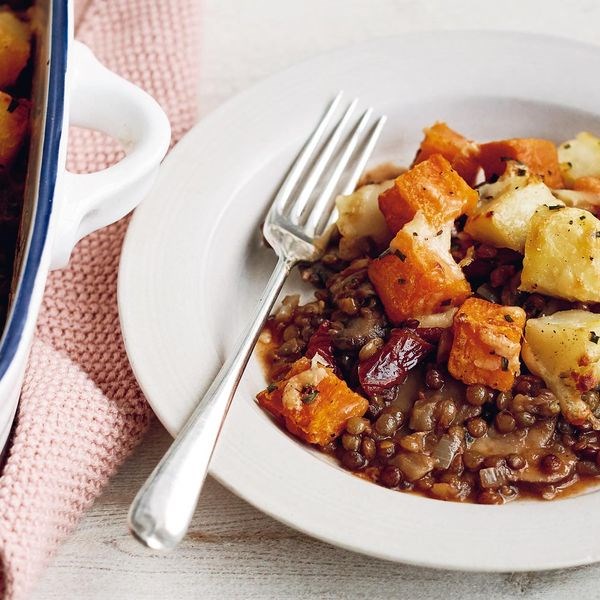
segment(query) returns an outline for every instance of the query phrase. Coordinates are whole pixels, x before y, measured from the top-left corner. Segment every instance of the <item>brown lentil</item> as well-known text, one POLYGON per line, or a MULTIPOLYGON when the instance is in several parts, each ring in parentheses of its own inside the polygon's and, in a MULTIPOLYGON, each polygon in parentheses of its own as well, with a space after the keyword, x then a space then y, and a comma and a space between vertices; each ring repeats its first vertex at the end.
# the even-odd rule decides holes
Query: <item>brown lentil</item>
POLYGON ((477 502, 481 504, 497 505, 505 503, 503 498, 501 494, 495 491, 491 490, 484 490, 479 494, 477 498, 477 502))
POLYGON ((354 451, 358 451, 361 444, 361 440, 359 436, 348 434, 343 434, 342 437, 342 444, 345 450, 354 451))
POLYGON ((386 436, 392 436, 395 432, 398 426, 397 420, 394 415, 387 413, 382 413, 378 418, 375 424, 375 429, 378 434, 386 436))
POLYGON ((515 419, 512 414, 507 411, 501 411, 496 415, 495 420, 495 426, 497 430, 501 433, 509 433, 515 430, 516 424, 515 419))
POLYGON ((526 411, 521 412, 517 412, 514 416, 516 421, 520 427, 529 427, 534 424, 536 420, 535 416, 530 413, 526 411))
POLYGON ((374 440, 370 437, 364 437, 361 444, 361 451, 366 460, 370 461, 374 459, 376 455, 376 444, 374 440))
POLYGON ((354 471, 362 469, 366 464, 365 458, 359 453, 355 451, 344 451, 341 460, 343 465, 350 470, 354 471))
POLYGON ((398 487, 403 480, 403 475, 399 468, 392 465, 388 465, 382 469, 380 473, 379 480, 384 486, 389 488, 398 487))
POLYGON ((377 453, 378 457, 384 459, 388 459, 395 455, 396 450, 394 442, 388 439, 387 440, 383 440, 377 443, 377 453))
POLYGON ((480 384, 474 384, 468 386, 466 390, 466 399, 471 405, 476 406, 482 406, 488 399, 488 391, 486 387, 480 384))
POLYGON ((415 481, 414 484, 417 489, 421 491, 427 491, 431 489, 435 481, 433 477, 429 473, 421 478, 415 481))
POLYGON ((509 392, 500 392, 496 397, 496 407, 501 411, 507 409, 512 398, 509 392))
POLYGON ((486 434, 488 429, 486 421, 483 419, 478 417, 474 417, 476 418, 469 419, 466 424, 468 432, 471 436, 475 438, 479 438, 486 434))
POLYGON ((368 423, 366 419, 359 417, 351 417, 346 424, 346 429, 348 433, 356 436, 362 434, 366 430, 368 423))
POLYGON ((508 456, 506 460, 508 466, 513 470, 519 470, 525 467, 526 463, 525 459, 521 455, 513 453, 508 456))
POLYGON ((465 467, 470 470, 474 471, 480 468, 484 461, 484 457, 480 454, 476 452, 471 450, 466 450, 463 455, 463 462, 465 467))
POLYGON ((453 401, 449 399, 444 399, 439 406, 438 424, 441 428, 445 429, 449 427, 455 419, 457 411, 456 405, 453 401))

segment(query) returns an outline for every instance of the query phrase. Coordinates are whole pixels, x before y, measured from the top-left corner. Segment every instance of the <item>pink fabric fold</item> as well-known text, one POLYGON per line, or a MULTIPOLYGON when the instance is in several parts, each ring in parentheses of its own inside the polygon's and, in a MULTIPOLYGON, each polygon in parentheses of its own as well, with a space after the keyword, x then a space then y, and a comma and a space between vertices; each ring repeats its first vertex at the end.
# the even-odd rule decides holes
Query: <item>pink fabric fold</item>
MULTIPOLYGON (((59 543, 73 530, 85 509, 95 500, 113 473, 140 440, 148 425, 151 412, 136 384, 126 356, 119 327, 116 298, 117 270, 127 219, 85 238, 76 248, 68 268, 49 277, 27 370, 12 447, 0 481, 0 580, 5 599, 24 599, 59 543)), ((170 117, 174 142, 195 122, 199 25, 197 0, 81 0, 76 7, 76 37, 90 46, 100 60, 110 68, 147 90, 159 101, 170 117)), ((119 157, 119 148, 92 132, 75 131, 70 143, 69 169, 82 173, 110 166, 119 157)))

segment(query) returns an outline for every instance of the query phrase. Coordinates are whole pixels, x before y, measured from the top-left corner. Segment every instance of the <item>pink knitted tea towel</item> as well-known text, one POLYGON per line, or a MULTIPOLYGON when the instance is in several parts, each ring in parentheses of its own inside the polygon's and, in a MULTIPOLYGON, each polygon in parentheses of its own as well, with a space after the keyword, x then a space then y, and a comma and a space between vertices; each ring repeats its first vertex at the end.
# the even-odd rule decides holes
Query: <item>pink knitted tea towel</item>
MULTIPOLYGON (((68 268, 50 275, 24 384, 13 445, 0 482, 0 579, 5 599, 24 599, 58 543, 75 527, 83 511, 94 501, 112 474, 144 434, 151 414, 130 370, 120 333, 116 300, 117 267, 126 224, 126 219, 83 240, 76 248, 68 268)), ((197 12, 199 0, 83 0, 76 6, 76 36, 90 47, 105 65, 149 91, 170 115, 174 140, 178 139, 195 121, 198 25, 197 12)), ((115 161, 119 153, 114 146, 87 132, 76 132, 71 141, 70 170, 87 171, 103 168, 115 161)))

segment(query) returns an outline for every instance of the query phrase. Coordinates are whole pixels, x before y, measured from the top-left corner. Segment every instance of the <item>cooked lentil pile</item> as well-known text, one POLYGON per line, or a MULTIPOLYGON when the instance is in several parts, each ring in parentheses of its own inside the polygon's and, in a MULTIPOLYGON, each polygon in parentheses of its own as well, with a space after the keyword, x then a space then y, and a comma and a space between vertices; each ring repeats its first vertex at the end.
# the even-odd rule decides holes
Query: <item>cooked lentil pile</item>
POLYGON ((270 386, 258 395, 259 404, 280 420, 290 432, 335 457, 344 468, 389 489, 415 492, 443 500, 501 504, 525 495, 548 499, 573 491, 600 475, 600 352, 596 354, 600 333, 600 281, 568 285, 568 270, 581 274, 581 266, 559 264, 569 249, 571 228, 577 228, 576 250, 586 243, 585 260, 600 258, 600 221, 596 219, 592 193, 585 189, 585 209, 565 200, 585 173, 572 180, 563 166, 542 169, 517 143, 531 140, 495 141, 508 156, 495 173, 489 149, 466 140, 454 153, 437 140, 443 152, 427 152, 436 134, 459 136, 441 123, 428 130, 412 169, 378 190, 375 199, 385 219, 365 235, 349 237, 343 202, 338 202, 340 220, 320 261, 299 266, 302 279, 313 288, 314 298, 301 304, 300 295, 288 295, 267 322, 260 344, 270 386), (428 214, 427 194, 419 195, 418 206, 404 215, 414 188, 401 188, 418 166, 433 162, 442 154, 449 161, 447 173, 434 164, 441 183, 428 181, 422 188, 436 186, 435 202, 457 188, 444 177, 458 178, 479 196, 439 221, 445 205, 428 214), (562 227, 557 282, 547 281, 547 273, 554 268, 551 259, 537 273, 535 248, 530 251, 530 240, 546 223, 512 237, 521 220, 554 219, 560 214, 562 227), (447 231, 447 244, 434 266, 418 271, 423 249, 413 257, 412 240, 425 240, 436 254, 447 231), (511 200, 501 196, 521 191, 517 207, 539 200, 529 211, 506 208, 511 200), (476 186, 474 165, 463 165, 466 155, 485 171, 486 182, 476 186), (491 227, 488 221, 509 212, 506 222, 491 227), (480 215, 488 215, 483 226, 476 225, 480 215), (422 219, 432 222, 429 237, 422 219), (586 230, 591 220, 598 229, 586 230))

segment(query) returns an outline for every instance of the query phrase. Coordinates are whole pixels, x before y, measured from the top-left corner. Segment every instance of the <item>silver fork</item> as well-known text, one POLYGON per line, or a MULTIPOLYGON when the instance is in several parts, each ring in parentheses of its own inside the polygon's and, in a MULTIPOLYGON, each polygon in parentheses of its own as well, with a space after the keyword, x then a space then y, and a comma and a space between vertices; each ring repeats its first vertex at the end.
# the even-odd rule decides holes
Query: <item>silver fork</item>
POLYGON ((232 353, 168 450, 135 497, 129 512, 129 526, 133 535, 149 547, 156 549, 170 549, 175 547, 185 535, 194 512, 218 436, 232 399, 261 330, 292 267, 299 262, 316 260, 323 252, 329 229, 335 219, 334 200, 337 193, 347 194, 352 192, 372 152, 386 120, 385 116, 379 117, 365 134, 374 110, 369 108, 349 127, 358 102, 354 100, 345 109, 339 119, 335 122, 342 96, 341 91, 331 103, 293 165, 272 203, 263 227, 263 234, 278 256, 278 262, 264 290, 249 325, 238 340, 232 353), (349 163, 351 167, 343 182, 349 163))

